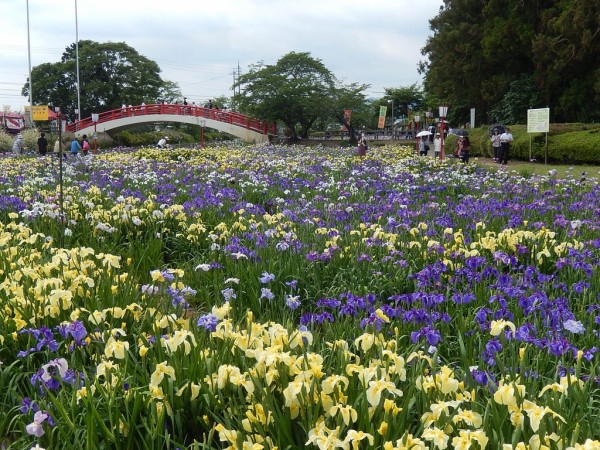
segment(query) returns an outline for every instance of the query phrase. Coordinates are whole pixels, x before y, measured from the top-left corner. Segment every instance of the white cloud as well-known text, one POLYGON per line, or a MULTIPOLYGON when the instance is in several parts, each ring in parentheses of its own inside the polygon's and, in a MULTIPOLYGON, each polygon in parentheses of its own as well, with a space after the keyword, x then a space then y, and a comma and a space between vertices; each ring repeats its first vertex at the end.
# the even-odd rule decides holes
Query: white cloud
MULTIPOLYGON (((430 33, 428 20, 437 14, 444 0, 422 0, 418 2, 407 0, 306 0, 300 1, 264 0, 77 0, 77 19, 79 39, 101 42, 125 42, 141 54, 158 63, 165 79, 177 82, 190 100, 198 102, 220 95, 230 95, 234 69, 239 65, 244 73, 250 64, 261 61, 271 64, 290 51, 307 52, 319 59, 341 80, 372 85, 368 92, 375 97, 381 95, 384 87, 398 87, 422 82, 417 70, 417 62, 424 57, 419 53, 430 33)), ((27 15, 25 2, 0 0, 0 21, 3 34, 3 46, 0 55, 0 105, 10 104, 17 110, 28 102, 19 94, 28 76, 27 15)), ((75 41, 75 2, 71 0, 29 0, 31 66, 59 60, 65 48, 75 41)))

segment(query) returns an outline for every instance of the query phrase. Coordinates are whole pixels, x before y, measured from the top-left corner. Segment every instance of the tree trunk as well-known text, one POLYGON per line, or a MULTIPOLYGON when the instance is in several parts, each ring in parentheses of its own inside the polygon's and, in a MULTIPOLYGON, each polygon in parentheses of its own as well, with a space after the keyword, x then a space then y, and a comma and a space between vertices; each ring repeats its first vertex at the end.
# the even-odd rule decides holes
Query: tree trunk
POLYGON ((303 139, 308 139, 309 135, 308 130, 309 132, 309 128, 303 125, 301 128, 301 136, 299 136, 303 139))
POLYGON ((292 141, 298 141, 299 139, 297 135, 296 129, 294 125, 295 124, 286 123, 286 126, 289 132, 289 140, 292 141))
POLYGON ((347 121, 346 121, 344 116, 337 116, 337 119, 340 124, 348 130, 349 134, 349 143, 354 145, 358 143, 358 137, 353 126, 347 121))
POLYGON ((349 124, 347 127, 349 132, 349 143, 354 145, 358 143, 358 137, 353 126, 349 124))

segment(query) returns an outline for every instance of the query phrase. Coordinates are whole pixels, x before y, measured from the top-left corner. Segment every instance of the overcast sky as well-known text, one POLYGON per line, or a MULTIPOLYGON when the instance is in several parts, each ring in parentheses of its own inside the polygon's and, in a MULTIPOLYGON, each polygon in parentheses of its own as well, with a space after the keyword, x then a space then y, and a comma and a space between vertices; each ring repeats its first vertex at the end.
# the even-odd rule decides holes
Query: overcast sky
POLYGON ((153 0, 0 0, 0 107, 10 104, 12 110, 22 110, 29 100, 19 95, 29 73, 27 19, 27 3, 29 8, 29 41, 32 67, 44 63, 58 62, 65 48, 76 41, 76 25, 79 39, 101 42, 125 42, 144 56, 158 63, 163 79, 178 83, 184 96, 199 104, 221 95, 230 96, 234 70, 239 66, 243 74, 250 65, 261 61, 272 64, 289 52, 309 52, 312 57, 320 59, 337 78, 347 83, 354 82, 371 85, 366 92, 369 97, 382 97, 384 88, 408 86, 414 83, 421 84, 422 78, 417 72, 417 62, 423 58, 420 52, 431 32, 428 21, 438 13, 443 0, 153 0))

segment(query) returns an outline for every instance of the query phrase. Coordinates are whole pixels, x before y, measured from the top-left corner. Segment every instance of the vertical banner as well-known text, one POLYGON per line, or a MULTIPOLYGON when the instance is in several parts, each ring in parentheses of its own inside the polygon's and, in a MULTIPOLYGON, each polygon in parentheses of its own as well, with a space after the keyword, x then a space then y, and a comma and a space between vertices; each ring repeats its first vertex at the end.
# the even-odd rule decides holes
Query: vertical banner
POLYGON ((475 108, 471 108, 470 111, 470 126, 471 128, 475 128, 475 116, 476 110, 475 108))
POLYGON ((381 129, 385 128, 385 120, 387 112, 387 106, 380 106, 380 110, 378 122, 378 128, 381 129))

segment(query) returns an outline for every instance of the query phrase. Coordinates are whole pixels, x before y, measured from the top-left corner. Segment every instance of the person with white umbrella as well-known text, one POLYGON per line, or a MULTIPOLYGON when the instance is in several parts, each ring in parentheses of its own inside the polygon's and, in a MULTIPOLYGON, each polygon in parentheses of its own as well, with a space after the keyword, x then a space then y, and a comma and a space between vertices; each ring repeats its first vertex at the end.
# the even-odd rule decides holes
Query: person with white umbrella
POLYGON ((425 130, 420 132, 417 135, 419 154, 421 156, 427 156, 429 150, 429 146, 427 142, 427 138, 431 133, 425 130))

